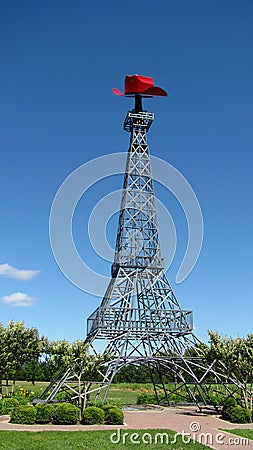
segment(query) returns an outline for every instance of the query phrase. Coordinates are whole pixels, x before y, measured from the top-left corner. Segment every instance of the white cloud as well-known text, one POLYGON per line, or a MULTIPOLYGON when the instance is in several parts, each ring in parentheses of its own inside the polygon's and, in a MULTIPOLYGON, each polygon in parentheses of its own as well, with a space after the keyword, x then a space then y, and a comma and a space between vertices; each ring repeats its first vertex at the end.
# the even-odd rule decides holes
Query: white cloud
POLYGON ((31 297, 26 294, 19 292, 18 292, 11 294, 12 295, 5 296, 1 298, 1 302, 8 304, 13 307, 28 307, 33 305, 35 301, 35 299, 31 297))
POLYGON ((25 281, 29 280, 36 276, 41 271, 37 270, 23 270, 13 267, 7 263, 3 264, 0 264, 0 276, 25 281))

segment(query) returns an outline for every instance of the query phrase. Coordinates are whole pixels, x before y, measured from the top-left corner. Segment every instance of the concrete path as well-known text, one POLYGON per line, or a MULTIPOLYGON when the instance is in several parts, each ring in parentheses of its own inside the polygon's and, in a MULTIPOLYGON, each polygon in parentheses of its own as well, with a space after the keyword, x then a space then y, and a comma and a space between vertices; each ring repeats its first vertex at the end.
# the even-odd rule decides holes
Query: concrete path
MULTIPOLYGON (((170 429, 184 435, 185 449, 187 450, 187 441, 189 438, 207 445, 212 449, 223 450, 221 449, 253 450, 253 441, 245 442, 240 439, 243 439, 229 433, 229 429, 238 428, 249 428, 253 429, 253 423, 244 425, 231 424, 222 420, 217 416, 203 414, 196 412, 196 407, 172 407, 168 408, 142 411, 124 411, 125 419, 125 424, 117 426, 109 425, 100 426, 96 425, 89 426, 79 425, 68 425, 64 426, 54 425, 23 425, 0 422, 0 430, 34 431, 40 431, 44 430, 53 431, 76 431, 97 430, 116 430, 114 434, 114 440, 120 439, 119 443, 123 443, 123 439, 131 443, 130 439, 137 441, 141 439, 136 436, 131 438, 131 430, 165 429, 170 429), (221 431, 220 428, 225 428, 228 432, 221 431)), ((147 434, 146 444, 149 438, 147 434)), ((112 444, 113 449, 117 446, 112 444)), ((138 442, 133 442, 134 446, 138 442)))

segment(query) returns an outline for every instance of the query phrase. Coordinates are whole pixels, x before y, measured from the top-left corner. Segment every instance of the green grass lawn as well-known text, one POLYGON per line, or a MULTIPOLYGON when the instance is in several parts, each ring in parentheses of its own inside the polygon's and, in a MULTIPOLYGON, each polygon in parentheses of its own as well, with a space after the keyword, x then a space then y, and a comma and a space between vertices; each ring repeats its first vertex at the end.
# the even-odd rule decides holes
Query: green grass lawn
POLYGON ((226 431, 230 433, 234 434, 238 436, 244 437, 248 439, 253 441, 253 429, 223 429, 221 430, 226 431))
POLYGON ((110 436, 114 431, 105 430, 107 431, 88 431, 64 432, 58 431, 28 432, 0 431, 0 446, 1 450, 68 450, 88 449, 86 450, 99 449, 107 450, 116 449, 132 449, 136 447, 139 449, 158 449, 181 450, 185 449, 190 450, 203 450, 209 448, 201 444, 193 443, 184 444, 179 436, 176 443, 167 443, 165 439, 161 444, 161 438, 157 435, 157 443, 155 443, 155 436, 158 432, 167 434, 169 442, 173 441, 174 432, 167 430, 128 430, 129 433, 138 433, 138 436, 131 438, 136 441, 140 441, 140 444, 131 442, 129 436, 125 436, 125 444, 123 441, 123 433, 128 433, 124 430, 121 430, 121 435, 119 443, 111 443, 110 436), (147 431, 153 443, 147 440, 147 435, 143 436, 147 431), (143 443, 142 439, 146 440, 147 443, 143 443))
MULTIPOLYGON (((152 383, 113 383, 112 386, 117 389, 119 388, 126 389, 139 390, 144 389, 149 390, 153 390, 153 386, 152 383)), ((28 390, 38 391, 48 386, 49 382, 45 381, 36 381, 34 385, 30 382, 17 380, 15 385, 15 389, 18 389, 20 386, 25 388, 28 390)))
MULTIPOLYGON (((116 384, 112 384, 107 398, 107 402, 112 400, 122 405, 132 404, 136 404, 137 398, 139 394, 145 390, 153 391, 153 385, 149 383, 145 384, 135 383, 120 383, 116 384)), ((19 391, 20 387, 24 388, 29 391, 35 392, 39 397, 43 391, 48 385, 48 382, 36 382, 34 386, 32 383, 22 381, 17 381, 14 389, 19 391)), ((95 398, 95 393, 89 398, 92 400, 95 398)))
MULTIPOLYGON (((108 402, 113 401, 123 405, 132 404, 136 404, 138 395, 143 391, 139 390, 134 390, 129 388, 125 388, 117 387, 112 386, 109 391, 109 393, 107 399, 108 402)), ((96 397, 94 393, 93 397, 91 394, 90 398, 91 400, 96 397)))
MULTIPOLYGON (((147 391, 151 393, 154 392, 152 383, 112 383, 107 399, 107 401, 111 401, 116 402, 119 406, 123 406, 129 404, 136 404, 138 395, 143 392, 147 391)), ((21 381, 17 381, 15 386, 15 390, 20 390, 18 389, 23 388, 34 393, 36 398, 39 398, 44 389, 48 386, 49 382, 36 382, 34 386, 31 382, 21 381)), ((165 386, 167 387, 168 391, 173 392, 175 388, 174 384, 169 384, 165 386)), ((90 400, 93 401, 95 397, 96 393, 90 394, 90 400)), ((185 389, 186 388, 182 387, 180 395, 184 393, 185 389)), ((11 390, 10 386, 9 393, 11 390)), ((214 388, 217 389, 217 386, 214 388)))

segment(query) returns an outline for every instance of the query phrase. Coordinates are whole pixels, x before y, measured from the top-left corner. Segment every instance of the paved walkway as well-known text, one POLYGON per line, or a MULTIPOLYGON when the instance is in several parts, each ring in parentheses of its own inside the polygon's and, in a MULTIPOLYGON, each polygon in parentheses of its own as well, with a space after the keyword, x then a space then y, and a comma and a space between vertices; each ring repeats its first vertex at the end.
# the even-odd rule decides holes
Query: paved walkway
MULTIPOLYGON (((214 449, 221 449, 253 450, 253 440, 247 444, 240 441, 241 438, 218 429, 223 428, 228 429, 239 428, 249 428, 253 429, 253 424, 240 425, 232 424, 222 420, 217 416, 198 413, 195 407, 173 407, 169 408, 141 411, 125 411, 125 424, 118 426, 106 425, 102 426, 92 425, 94 426, 74 425, 63 426, 55 425, 23 425, 0 422, 0 430, 36 431, 51 430, 74 431, 99 430, 119 430, 115 436, 116 440, 118 435, 123 440, 123 434, 128 433, 125 438, 129 441, 131 433, 130 430, 157 429, 170 429, 179 433, 185 435, 185 443, 189 436, 197 442, 201 442, 214 449)), ((187 443, 184 448, 187 450, 187 443)))
MULTIPOLYGON (((126 421, 129 429, 149 429, 151 428, 170 429, 182 434, 188 433, 186 436, 186 441, 189 436, 197 442, 201 442, 214 449, 235 448, 239 450, 253 449, 253 441, 250 441, 248 445, 239 444, 239 440, 233 435, 228 432, 221 431, 220 428, 230 429, 237 428, 249 428, 253 429, 253 424, 242 425, 232 424, 220 419, 218 416, 202 414, 197 412, 195 407, 174 407, 172 408, 166 408, 162 411, 147 411, 143 412, 139 411, 130 411, 125 413, 126 421)), ((184 446, 187 450, 187 445, 184 446)))

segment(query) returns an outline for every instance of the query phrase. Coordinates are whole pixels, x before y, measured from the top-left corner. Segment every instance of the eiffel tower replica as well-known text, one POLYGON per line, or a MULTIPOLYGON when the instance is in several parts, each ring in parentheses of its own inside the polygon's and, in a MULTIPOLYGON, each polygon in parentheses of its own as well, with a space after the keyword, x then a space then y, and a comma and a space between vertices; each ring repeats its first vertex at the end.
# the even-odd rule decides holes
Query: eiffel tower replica
MULTIPOLYGON (((128 112, 124 124, 124 130, 130 133, 130 146, 127 158, 117 235, 114 261, 111 270, 111 280, 100 305, 90 316, 87 321, 87 336, 85 341, 89 346, 91 352, 97 354, 99 346, 103 348, 102 352, 111 356, 100 371, 101 381, 84 383, 85 388, 82 395, 86 397, 88 393, 96 394, 95 399, 105 401, 115 375, 124 367, 131 365, 145 368, 149 373, 152 381, 157 402, 171 404, 171 394, 188 393, 187 397, 201 409, 213 406, 217 409, 219 405, 215 405, 210 394, 210 384, 222 384, 227 397, 234 395, 229 386, 235 380, 226 376, 224 368, 217 362, 209 364, 202 355, 202 344, 193 332, 193 312, 182 309, 165 274, 159 239, 157 215, 147 134, 154 119, 154 114, 143 110, 141 98, 167 95, 163 89, 155 86, 152 78, 134 75, 126 77, 124 95, 133 97, 135 101, 134 109, 128 112), (172 388, 170 385, 176 380, 172 388)), ((70 400, 77 398, 77 391, 74 387, 75 376, 73 369, 63 370, 42 394, 41 398, 51 402, 61 390, 71 391, 70 400)), ((118 90, 114 89, 114 94, 123 95, 118 90)))

